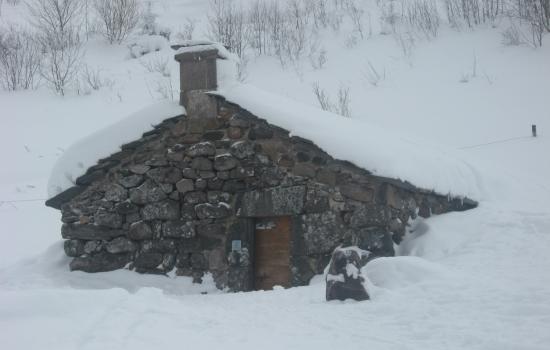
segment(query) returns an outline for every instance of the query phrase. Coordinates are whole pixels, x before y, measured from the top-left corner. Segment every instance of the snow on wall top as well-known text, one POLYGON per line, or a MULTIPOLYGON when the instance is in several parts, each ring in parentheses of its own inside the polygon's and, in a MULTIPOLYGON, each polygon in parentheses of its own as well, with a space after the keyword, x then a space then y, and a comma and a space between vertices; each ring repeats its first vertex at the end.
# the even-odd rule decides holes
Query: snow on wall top
POLYGON ((170 46, 177 49, 175 55, 186 53, 195 52, 200 52, 214 50, 218 50, 218 57, 222 59, 229 59, 235 61, 239 58, 234 54, 231 53, 220 43, 203 40, 186 40, 170 46))
POLYGON ((376 175, 408 181, 417 187, 455 196, 479 197, 479 189, 475 173, 470 165, 442 151, 413 142, 396 133, 362 121, 358 121, 321 110, 278 95, 267 92, 252 86, 235 82, 230 83, 225 79, 217 94, 275 125, 289 130, 291 135, 296 135, 310 140, 335 158, 349 161, 360 167, 370 171, 376 175))
POLYGON ((132 114, 112 125, 98 131, 82 139, 69 147, 57 161, 54 166, 48 182, 48 198, 51 198, 69 188, 73 186, 75 179, 84 174, 88 168, 96 164, 99 159, 104 158, 116 152, 124 144, 139 139, 144 132, 151 130, 153 126, 168 118, 183 114, 185 114, 185 109, 174 102, 163 102, 152 105, 132 114))

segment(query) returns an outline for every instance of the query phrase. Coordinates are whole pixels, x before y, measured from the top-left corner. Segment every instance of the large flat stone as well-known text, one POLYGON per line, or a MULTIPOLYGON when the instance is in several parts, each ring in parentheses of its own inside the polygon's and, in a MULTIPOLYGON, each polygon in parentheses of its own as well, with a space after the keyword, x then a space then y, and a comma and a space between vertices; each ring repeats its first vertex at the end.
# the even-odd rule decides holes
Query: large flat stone
POLYGON ((291 187, 278 187, 261 190, 252 191, 244 193, 238 215, 244 217, 264 217, 301 214, 303 211, 306 191, 305 186, 295 186, 291 187))
POLYGON ((123 236, 125 235, 125 231, 118 229, 111 229, 91 224, 63 224, 61 232, 64 239, 73 239, 96 240, 110 240, 116 237, 123 236))

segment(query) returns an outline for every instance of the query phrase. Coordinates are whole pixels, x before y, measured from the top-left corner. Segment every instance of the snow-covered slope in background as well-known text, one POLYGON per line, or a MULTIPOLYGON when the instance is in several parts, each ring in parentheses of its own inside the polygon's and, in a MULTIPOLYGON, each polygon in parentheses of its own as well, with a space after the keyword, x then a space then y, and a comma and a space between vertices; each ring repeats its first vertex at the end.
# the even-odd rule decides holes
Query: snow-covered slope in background
MULTIPOLYGON (((345 45, 351 29, 347 18, 339 32, 321 31, 320 44, 326 51, 327 61, 323 69, 314 69, 307 57, 283 69, 275 57, 249 55, 247 84, 317 109, 311 85, 317 82, 334 101, 339 86, 350 88, 352 120, 395 135, 415 144, 411 149, 450 155, 443 163, 457 157, 471 166, 466 182, 476 184, 481 206, 473 211, 438 216, 417 223, 399 248, 400 257, 377 260, 365 268, 372 300, 368 302, 324 302, 324 283, 287 290, 217 295, 208 284, 194 287, 184 278, 137 275, 126 271, 97 274, 70 273, 61 247, 59 212, 44 207, 48 177, 55 163, 69 145, 170 95, 177 100, 178 73, 173 51, 167 46, 134 60, 125 45, 108 45, 100 36, 92 36, 86 44, 86 62, 112 81, 101 89, 82 96, 72 91, 64 98, 53 95, 47 88, 14 93, 0 91, 0 152, 3 161, 0 182, 0 345, 12 349, 89 349, 223 346, 230 349, 285 348, 289 349, 370 347, 380 349, 547 349, 550 341, 547 329, 550 322, 550 204, 550 187, 548 83, 550 79, 550 38, 547 34, 542 48, 502 45, 499 24, 455 31, 442 24, 439 36, 431 41, 417 40, 407 56, 394 36, 380 34, 375 0, 362 2, 370 13, 373 35, 351 46, 345 45), (365 78, 369 62, 386 77, 374 87, 365 78), (165 60, 169 78, 149 67, 165 60), (531 124, 538 125, 539 138, 529 137, 531 124)), ((188 16, 197 20, 195 40, 205 37, 207 0, 165 0, 152 2, 160 23, 178 32, 188 16)), ((26 19, 25 6, 3 2, 0 23, 21 22, 26 19)), ((263 101, 239 95, 252 108, 263 101)), ((460 182, 442 178, 443 183, 459 186, 460 182)), ((435 175, 425 168, 426 181, 435 175)), ((361 157, 362 150, 347 157, 361 157)), ((390 141, 386 151, 396 149, 390 141)), ((336 134, 337 125, 327 125, 336 134)))

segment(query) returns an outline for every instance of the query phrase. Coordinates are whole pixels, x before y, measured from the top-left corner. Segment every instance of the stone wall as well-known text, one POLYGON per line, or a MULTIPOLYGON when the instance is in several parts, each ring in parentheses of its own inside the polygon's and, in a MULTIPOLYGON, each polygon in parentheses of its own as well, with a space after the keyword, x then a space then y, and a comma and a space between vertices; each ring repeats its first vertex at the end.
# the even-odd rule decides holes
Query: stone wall
POLYGON ((288 131, 272 125, 235 105, 218 98, 218 117, 213 119, 195 119, 179 116, 165 121, 136 141, 123 146, 120 152, 100 161, 77 180, 77 186, 49 201, 50 206, 61 206, 66 255, 74 257, 70 269, 91 272, 114 270, 126 267, 141 273, 166 273, 176 268, 177 275, 192 276, 197 283, 209 271, 219 287, 235 291, 252 289, 254 233, 256 218, 290 215, 292 219, 291 257, 292 285, 304 285, 315 274, 322 273, 334 248, 340 244, 355 245, 371 252, 370 257, 394 255, 393 242, 399 243, 405 232, 407 223, 418 215, 425 217, 453 210, 464 210, 474 207, 475 203, 468 200, 454 199, 418 189, 408 183, 376 176, 345 161, 335 159, 309 141, 298 137, 290 137, 288 131), (241 241, 241 249, 232 251, 232 243, 235 239, 241 241))

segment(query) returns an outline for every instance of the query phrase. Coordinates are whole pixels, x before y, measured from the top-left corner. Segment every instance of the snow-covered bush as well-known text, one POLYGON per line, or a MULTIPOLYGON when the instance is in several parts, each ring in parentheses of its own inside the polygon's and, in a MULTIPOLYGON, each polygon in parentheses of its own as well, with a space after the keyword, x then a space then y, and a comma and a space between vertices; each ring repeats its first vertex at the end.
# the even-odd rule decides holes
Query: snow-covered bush
POLYGON ((147 54, 154 52, 159 51, 166 47, 168 42, 165 37, 158 35, 147 35, 145 36, 141 36, 134 39, 128 44, 128 48, 129 52, 131 58, 138 58, 147 54))
POLYGON ((138 0, 96 0, 94 6, 96 12, 102 24, 101 32, 110 43, 120 43, 128 37, 128 36, 137 25, 140 19, 140 8, 138 0))
POLYGON ((35 87, 36 78, 40 65, 40 50, 31 33, 21 29, 12 26, 5 30, 0 30, 0 83, 4 89, 11 91, 21 89, 29 89, 35 87))
POLYGON ((146 8, 143 12, 141 16, 141 30, 142 34, 153 35, 159 35, 164 37, 168 40, 170 40, 171 32, 170 28, 161 26, 157 23, 156 18, 157 20, 158 15, 152 11, 152 3, 149 1, 146 8))
POLYGON ((194 34, 194 33, 196 26, 197 20, 192 18, 186 18, 184 24, 176 34, 176 40, 180 41, 184 41, 193 40, 194 34))

